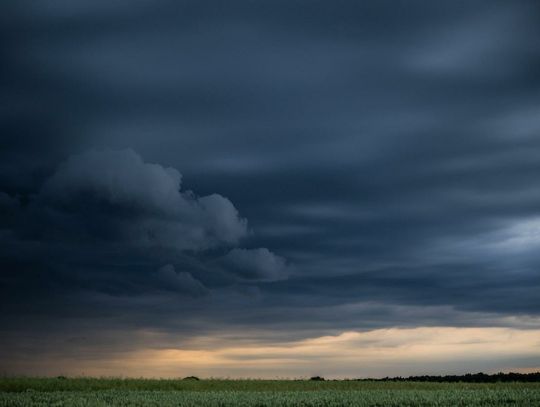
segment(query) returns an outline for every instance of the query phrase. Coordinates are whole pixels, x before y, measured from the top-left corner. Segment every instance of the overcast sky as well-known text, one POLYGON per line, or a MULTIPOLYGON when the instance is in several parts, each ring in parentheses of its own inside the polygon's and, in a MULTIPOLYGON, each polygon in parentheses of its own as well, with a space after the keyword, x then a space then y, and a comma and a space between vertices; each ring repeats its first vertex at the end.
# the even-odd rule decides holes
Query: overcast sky
POLYGON ((318 374, 338 377, 540 369, 540 8, 537 1, 201 1, 35 1, 17 0, 0 5, 0 99, 0 356, 3 373, 48 374, 198 375, 268 377, 318 374))

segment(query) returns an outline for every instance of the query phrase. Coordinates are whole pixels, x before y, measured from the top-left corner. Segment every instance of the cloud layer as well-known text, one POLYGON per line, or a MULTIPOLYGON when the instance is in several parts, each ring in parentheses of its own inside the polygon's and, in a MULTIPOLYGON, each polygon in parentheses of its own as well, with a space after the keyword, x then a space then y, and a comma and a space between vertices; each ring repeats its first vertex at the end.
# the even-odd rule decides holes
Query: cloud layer
MULTIPOLYGON (((114 355, 105 363, 94 360, 87 355, 81 354, 74 359, 62 358, 59 363, 51 363, 51 355, 44 354, 15 366, 15 372, 36 371, 43 375, 57 375, 59 364, 64 374, 80 375, 80 365, 86 366, 86 375, 101 376, 108 374, 125 374, 127 366, 130 377, 150 376, 175 378, 192 374, 202 377, 257 378, 274 379, 279 377, 300 378, 323 374, 330 379, 395 376, 420 375, 461 374, 476 369, 484 371, 512 371, 531 372, 540 369, 540 352, 537 347, 540 330, 524 330, 504 328, 463 328, 431 327, 407 329, 399 328, 373 330, 369 332, 345 332, 340 335, 317 337, 283 343, 263 344, 244 343, 226 338, 197 337, 180 348, 169 346, 162 349, 141 349, 131 352, 120 352, 114 355)), ((146 335, 165 340, 159 333, 146 333, 146 335)), ((137 338, 144 337, 145 333, 138 333, 137 338)))
MULTIPOLYGON (((461 4, 413 0, 402 6, 390 1, 333 1, 278 0, 259 4, 242 0, 227 4, 210 0, 167 1, 63 2, 47 6, 23 0, 3 7, 0 17, 3 53, 0 124, 0 346, 5 354, 24 354, 26 350, 78 352, 77 343, 103 361, 120 349, 131 348, 129 332, 162 332, 177 347, 194 337, 228 336, 256 343, 267 340, 288 341, 391 327, 510 327, 514 329, 538 329, 540 279, 539 268, 540 148, 538 112, 540 108, 538 1, 471 1, 461 4), (44 333, 42 343, 32 342, 37 332, 44 333)), ((135 345, 149 348, 163 346, 161 336, 135 345)))

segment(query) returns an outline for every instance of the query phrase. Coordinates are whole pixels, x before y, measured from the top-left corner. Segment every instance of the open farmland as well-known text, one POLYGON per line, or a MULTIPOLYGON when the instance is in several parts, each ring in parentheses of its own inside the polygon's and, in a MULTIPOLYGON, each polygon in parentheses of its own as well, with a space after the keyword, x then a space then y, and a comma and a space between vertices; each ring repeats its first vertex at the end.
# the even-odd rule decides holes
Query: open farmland
POLYGON ((197 381, 175 380, 113 379, 95 379, 87 378, 65 379, 5 378, 0 380, 0 406, 163 406, 341 406, 345 405, 368 406, 540 406, 540 383, 440 383, 406 382, 338 381, 262 380, 205 380, 197 381))

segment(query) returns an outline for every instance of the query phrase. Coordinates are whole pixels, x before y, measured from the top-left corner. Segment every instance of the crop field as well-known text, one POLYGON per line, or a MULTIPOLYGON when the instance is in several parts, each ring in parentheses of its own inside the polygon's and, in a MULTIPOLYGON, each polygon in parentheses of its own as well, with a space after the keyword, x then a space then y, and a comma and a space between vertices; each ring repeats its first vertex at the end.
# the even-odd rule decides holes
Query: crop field
POLYGON ((96 379, 86 378, 64 379, 34 378, 2 378, 0 382, 0 406, 175 406, 368 406, 540 406, 540 383, 433 383, 411 382, 340 381, 264 380, 164 380, 129 379, 96 379))

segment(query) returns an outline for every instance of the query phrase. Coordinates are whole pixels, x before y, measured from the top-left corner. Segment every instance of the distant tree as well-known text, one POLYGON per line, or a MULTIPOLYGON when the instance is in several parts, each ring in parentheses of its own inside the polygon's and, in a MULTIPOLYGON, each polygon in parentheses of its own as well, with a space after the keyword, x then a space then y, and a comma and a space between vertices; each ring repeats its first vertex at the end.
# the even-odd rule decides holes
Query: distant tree
POLYGON ((425 382, 453 382, 486 383, 509 382, 540 382, 540 372, 526 373, 516 373, 512 372, 508 373, 486 374, 481 372, 473 374, 469 373, 462 375, 428 376, 430 375, 403 377, 386 377, 379 379, 358 379, 361 380, 389 381, 402 381, 425 382))
POLYGON ((325 379, 323 377, 319 376, 313 376, 315 377, 311 377, 310 380, 311 381, 324 381, 325 379))

